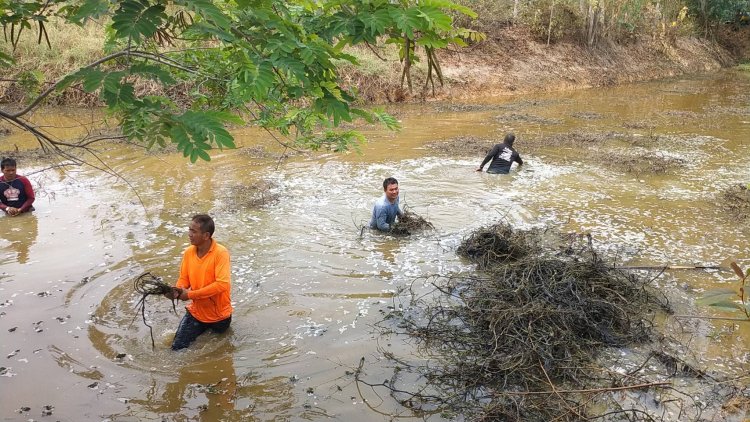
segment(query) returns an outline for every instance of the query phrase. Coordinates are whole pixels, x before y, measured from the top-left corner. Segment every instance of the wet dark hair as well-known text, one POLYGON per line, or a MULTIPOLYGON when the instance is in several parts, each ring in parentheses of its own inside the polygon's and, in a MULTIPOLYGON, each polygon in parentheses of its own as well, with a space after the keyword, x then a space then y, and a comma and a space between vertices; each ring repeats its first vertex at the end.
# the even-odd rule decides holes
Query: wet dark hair
POLYGON ((505 135, 504 142, 505 143, 510 146, 512 146, 515 140, 515 136, 513 133, 509 133, 505 135))
POLYGON ((202 232, 208 232, 212 236, 215 230, 215 225, 213 219, 209 215, 203 214, 197 214, 192 217, 192 221, 199 223, 202 232))
POLYGON ((7 157, 9 158, 3 158, 0 162, 0 170, 4 169, 6 167, 17 167, 17 164, 15 159, 11 158, 7 157))
POLYGON ((383 183, 383 187, 384 191, 388 189, 386 188, 390 185, 394 184, 398 184, 398 180, 392 177, 389 177, 385 179, 383 183))

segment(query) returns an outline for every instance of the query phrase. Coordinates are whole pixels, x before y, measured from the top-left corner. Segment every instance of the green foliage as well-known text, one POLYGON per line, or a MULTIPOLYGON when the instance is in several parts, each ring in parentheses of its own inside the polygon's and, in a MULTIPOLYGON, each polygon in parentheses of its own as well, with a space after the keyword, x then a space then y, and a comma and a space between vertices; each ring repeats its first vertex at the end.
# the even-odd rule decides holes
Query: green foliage
POLYGON ((0 68, 6 67, 10 67, 14 62, 14 60, 12 56, 0 51, 0 68))
POLYGON ((728 312, 741 312, 746 319, 750 320, 750 300, 746 295, 746 290, 748 286, 748 281, 750 281, 750 267, 745 273, 738 264, 732 261, 731 267, 739 279, 739 286, 737 289, 731 288, 723 288, 710 290, 702 297, 697 302, 698 304, 710 306, 714 308, 728 312))
POLYGON ((686 6, 688 7, 690 15, 696 19, 706 30, 719 24, 732 22, 739 12, 750 10, 750 1, 746 0, 685 0, 686 6))
MULTIPOLYGON (((356 93, 340 84, 336 65, 346 61, 356 66, 356 59, 344 52, 345 47, 365 43, 375 46, 382 42, 399 45, 406 77, 412 63, 418 61, 417 47, 424 48, 430 62, 428 77, 442 78, 434 51, 454 43, 462 46, 464 38, 480 40, 479 33, 453 27, 453 16, 460 14, 476 17, 469 8, 448 0, 318 0, 123 0, 115 2, 104 0, 0 0, 0 22, 9 34, 12 47, 24 29, 30 29, 36 22, 40 36, 48 17, 53 16, 79 26, 93 18, 106 24, 105 57, 62 78, 56 85, 58 92, 79 85, 84 91, 98 94, 129 139, 150 147, 171 142, 191 161, 210 159, 210 149, 234 148, 234 141, 225 126, 229 124, 242 124, 237 115, 247 116, 247 122, 281 133, 299 146, 344 151, 359 144, 365 138, 350 130, 338 130, 337 126, 359 119, 397 129, 397 121, 380 110, 367 110, 355 107, 356 93), (142 94, 134 87, 143 80, 150 80, 166 92, 176 84, 192 87, 181 100, 182 108, 166 97, 142 94), (177 39, 181 48, 170 48, 177 39)), ((11 55, 0 55, 0 63, 12 61, 11 55)))
POLYGON ((567 39, 579 39, 581 30, 583 26, 580 13, 577 11, 577 7, 569 0, 540 0, 522 9, 520 16, 521 22, 527 25, 532 33, 538 41, 543 42, 548 41, 552 43, 567 39))
POLYGON ((41 71, 35 70, 37 71, 29 71, 23 72, 19 75, 18 80, 18 84, 23 90, 26 98, 33 98, 39 95, 42 84, 44 81, 44 76, 41 71))

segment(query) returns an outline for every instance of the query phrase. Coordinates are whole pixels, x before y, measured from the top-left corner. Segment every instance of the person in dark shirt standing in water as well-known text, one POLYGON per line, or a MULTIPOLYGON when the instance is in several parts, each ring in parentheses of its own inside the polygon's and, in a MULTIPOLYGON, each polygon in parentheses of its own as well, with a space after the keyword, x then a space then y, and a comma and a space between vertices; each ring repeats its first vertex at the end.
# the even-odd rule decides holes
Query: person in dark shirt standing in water
POLYGON ((523 161, 520 156, 512 146, 515 140, 515 135, 510 133, 505 136, 503 143, 495 145, 489 152, 476 170, 477 172, 481 172, 484 166, 491 160, 490 165, 487 170, 487 173, 496 174, 508 174, 511 168, 513 162, 517 162, 519 167, 523 165, 523 161))
POLYGON ((25 177, 16 174, 17 162, 11 158, 4 158, 0 163, 0 171, 2 171, 2 176, 0 176, 0 209, 10 216, 16 216, 25 212, 34 210, 32 205, 35 199, 34 191, 29 180, 25 177))

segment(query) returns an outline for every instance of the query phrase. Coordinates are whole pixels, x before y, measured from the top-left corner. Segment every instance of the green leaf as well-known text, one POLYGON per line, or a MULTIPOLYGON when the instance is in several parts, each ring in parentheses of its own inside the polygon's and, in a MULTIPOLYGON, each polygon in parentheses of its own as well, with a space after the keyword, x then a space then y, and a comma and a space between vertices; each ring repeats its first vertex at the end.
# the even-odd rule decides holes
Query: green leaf
POLYGON ((9 55, 1 51, 0 52, 0 67, 8 67, 12 66, 15 62, 15 61, 12 56, 9 55))
POLYGON ((453 2, 448 0, 422 0, 421 4, 426 6, 430 6, 441 9, 445 9, 454 10, 467 16, 475 19, 478 15, 471 9, 467 7, 453 2))
POLYGON ((428 29, 435 29, 441 31, 449 31, 452 27, 452 18, 436 7, 424 6, 417 8, 418 16, 428 22, 428 29))
MULTIPOLYGON (((193 151, 197 151, 197 156, 207 162, 211 161, 211 158, 207 151, 203 149, 197 149, 193 151)), ((195 162, 195 160, 191 160, 194 162, 195 162)))
POLYGON ((410 8, 405 10, 397 9, 391 9, 390 15, 398 29, 402 32, 406 34, 409 39, 414 39, 414 31, 417 30, 429 29, 423 23, 421 19, 419 10, 415 8, 410 8))
POLYGON ((58 91, 62 91, 68 88, 69 86, 78 81, 82 78, 81 70, 73 73, 65 76, 58 82, 55 88, 58 91))
POLYGON ((397 119, 383 110, 384 109, 374 109, 373 113, 379 121, 385 125, 389 130, 397 130, 401 128, 401 126, 397 119))
POLYGON ((190 10, 192 10, 199 14, 205 19, 218 26, 224 29, 229 29, 231 25, 231 19, 209 0, 187 0, 178 2, 177 3, 185 6, 190 10))
POLYGON ((707 292, 700 298, 695 302, 698 304, 711 306, 715 303, 721 302, 731 298, 736 298, 738 297, 736 289, 731 288, 720 288, 716 289, 713 289, 707 292))
POLYGON ((90 18, 94 19, 100 17, 108 11, 110 2, 106 0, 85 0, 82 4, 76 8, 73 8, 68 11, 67 19, 75 24, 82 25, 85 20, 90 18))
POLYGON ((419 38, 416 42, 419 45, 432 48, 442 48, 448 45, 448 41, 433 35, 429 34, 430 35, 425 35, 419 38))
POLYGON ((82 83, 84 91, 88 92, 92 92, 98 89, 104 79, 108 74, 97 69, 86 69, 86 71, 82 73, 83 79, 82 83))
POLYGON ((387 8, 383 8, 371 13, 364 13, 359 16, 364 25, 365 30, 372 40, 386 32, 386 28, 391 25, 391 18, 389 10, 387 8))
POLYGON ((737 302, 729 301, 719 301, 721 302, 712 303, 708 306, 725 311, 731 312, 738 311, 745 311, 745 306, 737 302))
POLYGON ((121 1, 120 6, 114 14, 112 18, 112 28, 115 30, 117 38, 122 38, 131 39, 138 43, 144 38, 153 36, 166 18, 164 6, 159 4, 153 5, 147 8, 140 2, 135 0, 121 1))
POLYGON ((156 65, 152 65, 143 63, 138 63, 130 67, 131 73, 141 75, 147 78, 157 80, 166 85, 171 85, 175 83, 175 80, 170 73, 160 67, 156 65))

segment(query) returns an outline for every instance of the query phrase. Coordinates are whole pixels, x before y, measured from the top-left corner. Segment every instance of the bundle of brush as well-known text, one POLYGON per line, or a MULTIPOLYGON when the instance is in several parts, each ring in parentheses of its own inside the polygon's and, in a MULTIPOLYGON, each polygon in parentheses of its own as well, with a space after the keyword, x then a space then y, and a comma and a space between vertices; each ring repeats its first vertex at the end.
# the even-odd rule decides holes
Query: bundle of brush
POLYGON ((176 299, 174 299, 175 293, 179 293, 180 289, 163 282, 162 278, 154 275, 149 272, 147 272, 140 275, 134 282, 134 290, 143 295, 135 307, 140 310, 144 324, 149 328, 152 342, 152 347, 155 348, 152 326, 148 324, 145 315, 145 310, 146 298, 150 295, 167 295, 171 298, 174 312, 177 314, 176 307, 176 299))
POLYGON ((416 213, 406 209, 399 217, 397 222, 392 225, 390 233, 397 236, 404 236, 409 235, 414 232, 427 230, 430 229, 434 229, 434 225, 416 213))

